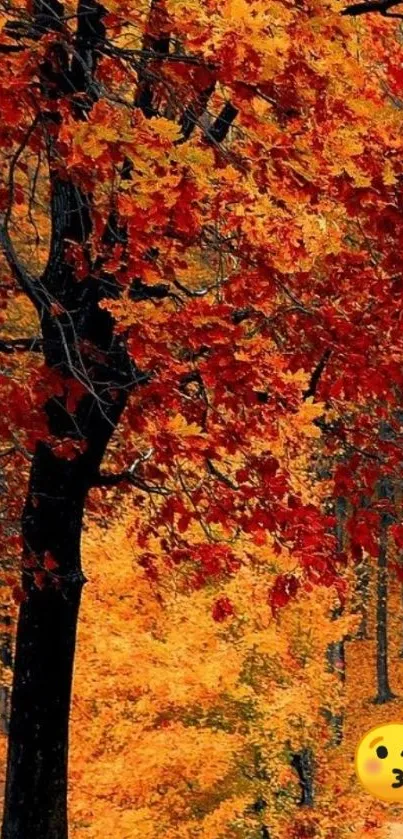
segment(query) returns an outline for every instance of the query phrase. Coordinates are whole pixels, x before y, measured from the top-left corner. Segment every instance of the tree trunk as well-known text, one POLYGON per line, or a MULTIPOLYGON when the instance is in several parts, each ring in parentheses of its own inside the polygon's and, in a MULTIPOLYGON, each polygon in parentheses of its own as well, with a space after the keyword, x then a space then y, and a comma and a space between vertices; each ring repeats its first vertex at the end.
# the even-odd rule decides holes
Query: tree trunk
POLYGON ((67 778, 68 724, 77 619, 83 578, 80 561, 80 537, 84 504, 87 487, 82 472, 75 461, 67 461, 57 458, 42 442, 37 448, 32 467, 30 484, 23 517, 24 556, 23 589, 25 598, 21 605, 18 624, 10 723, 8 761, 3 830, 3 839, 67 839, 67 778), (52 560, 50 571, 38 570, 36 558, 45 555, 52 560))
POLYGON ((16 677, 12 697, 3 839, 21 839, 28 836, 34 839, 67 839, 67 752, 69 707, 77 616, 81 590, 77 583, 67 594, 61 591, 32 591, 21 608, 18 627, 16 663, 16 677))
POLYGON ((125 406, 130 386, 134 384, 131 365, 124 349, 114 338, 109 320, 103 323, 102 339, 110 342, 110 367, 95 367, 96 386, 102 390, 103 398, 85 393, 78 403, 74 414, 69 414, 59 397, 48 401, 47 411, 52 432, 63 438, 73 427, 87 445, 85 451, 70 459, 59 457, 52 449, 52 442, 38 442, 34 458, 22 522, 23 544, 23 562, 22 583, 24 597, 19 614, 11 707, 6 787, 2 839, 67 839, 67 769, 69 712, 77 621, 82 586, 85 581, 81 568, 80 542, 85 501, 89 488, 96 482, 101 462, 109 440, 125 406), (119 390, 108 395, 104 381, 115 383, 119 390))
POLYGON ((390 516, 386 514, 382 516, 379 550, 377 576, 376 641, 376 662, 377 684, 377 695, 375 699, 375 704, 383 704, 390 701, 396 697, 392 692, 389 684, 388 663, 388 628, 387 615, 388 593, 387 547, 388 527, 390 523, 390 516))
POLYGON ((354 613, 359 613, 361 617, 360 623, 355 636, 357 640, 369 640, 368 629, 368 608, 370 591, 371 573, 370 566, 367 559, 363 559, 358 565, 356 571, 356 588, 355 592, 357 603, 353 609, 354 613))
MULTIPOLYGON (((343 686, 344 686, 346 676, 345 637, 335 642, 329 643, 326 653, 327 664, 330 672, 335 673, 343 686)), ((336 539, 337 547, 340 552, 346 549, 347 535, 346 523, 348 515, 348 504, 346 498, 340 497, 335 500, 336 528, 336 539)), ((335 747, 342 742, 343 736, 344 712, 336 713, 330 708, 325 712, 325 716, 328 720, 332 731, 332 743, 335 747)), ((339 605, 333 609, 331 617, 335 620, 343 615, 343 606, 339 605)))
MULTIPOLYGON (((339 641, 333 642, 327 647, 327 661, 330 672, 336 674, 342 685, 344 687, 346 676, 345 643, 344 639, 339 641)), ((343 739, 344 714, 342 712, 338 713, 334 713, 334 711, 330 710, 326 715, 332 730, 332 744, 335 746, 340 745, 343 739)), ((343 613, 343 609, 340 608, 333 613, 334 620, 343 613)))
MULTIPOLYGON (((44 359, 48 368, 59 375, 61 389, 45 405, 50 440, 37 443, 22 523, 24 549, 22 583, 24 598, 19 613, 11 710, 6 787, 2 839, 67 839, 67 771, 69 714, 76 631, 83 577, 80 558, 80 540, 86 495, 97 476, 106 448, 123 412, 130 390, 140 383, 122 340, 114 335, 112 317, 98 305, 106 296, 118 296, 119 290, 111 277, 103 284, 102 260, 91 266, 87 279, 76 282, 75 267, 65 255, 72 241, 85 248, 92 230, 92 198, 69 179, 67 171, 59 178, 60 158, 56 162, 51 139, 47 147, 50 179, 52 234, 48 264, 41 278, 26 282, 22 270, 17 273, 23 288, 36 307, 40 319, 44 359), (71 445, 74 453, 56 456, 66 443, 71 445), (78 381, 82 390, 69 399, 72 384, 78 381)), ((78 0, 74 56, 70 63, 64 44, 53 45, 58 51, 57 71, 49 58, 39 66, 42 91, 53 107, 40 113, 44 125, 56 126, 62 119, 53 112, 56 98, 74 89, 76 121, 86 119, 97 94, 93 84, 99 46, 106 32, 102 19, 106 9, 94 0, 78 0)), ((56 0, 39 0, 32 6, 33 32, 38 39, 50 31, 62 31, 64 6, 56 0)), ((105 217, 105 244, 115 245, 115 229, 105 217)))
POLYGON ((300 753, 297 753, 292 756, 291 763, 292 767, 296 770, 298 776, 301 792, 300 806, 313 806, 314 801, 313 780, 314 776, 313 757, 311 750, 307 748, 303 748, 300 753))

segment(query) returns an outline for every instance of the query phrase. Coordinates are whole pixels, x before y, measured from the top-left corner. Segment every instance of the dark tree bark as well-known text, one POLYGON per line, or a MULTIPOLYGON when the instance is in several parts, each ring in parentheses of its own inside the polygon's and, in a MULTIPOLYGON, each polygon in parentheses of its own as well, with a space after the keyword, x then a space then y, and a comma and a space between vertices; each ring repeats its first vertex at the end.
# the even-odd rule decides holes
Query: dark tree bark
POLYGON ((38 556, 44 550, 49 550, 58 564, 57 579, 45 581, 43 589, 36 584, 33 571, 25 570, 23 585, 26 599, 21 605, 19 617, 9 739, 9 748, 3 835, 4 839, 16 839, 25 836, 60 839, 67 835, 66 780, 69 705, 77 618, 83 579, 80 567, 79 543, 85 493, 83 481, 76 475, 74 466, 54 457, 46 445, 39 445, 32 468, 30 486, 23 519, 23 533, 26 546, 38 556))
MULTIPOLYGON (((376 658, 377 692, 375 704, 384 704, 396 698, 391 690, 389 682, 388 657, 388 575, 387 558, 388 527, 394 520, 390 513, 383 513, 381 518, 377 575, 376 635, 376 658)), ((394 493, 391 481, 380 481, 379 498, 393 499, 394 493)))
POLYGON ((368 561, 363 559, 356 568, 356 592, 357 604, 353 611, 360 613, 360 624, 357 630, 356 638, 360 640, 369 640, 368 629, 368 611, 370 591, 371 573, 371 569, 368 561))
POLYGON ((377 596, 376 619, 376 663, 377 685, 377 694, 375 700, 376 704, 383 704, 390 701, 395 698, 391 690, 389 682, 388 655, 388 621, 387 617, 388 589, 387 548, 387 526, 388 522, 383 521, 381 529, 378 561, 377 578, 377 596))
MULTIPOLYGON (((77 618, 83 581, 80 558, 80 541, 85 499, 115 424, 124 406, 124 399, 104 416, 98 403, 87 404, 87 451, 73 460, 65 460, 56 456, 46 442, 39 443, 33 461, 29 486, 23 517, 24 560, 23 585, 25 600, 21 603, 18 625, 10 724, 7 776, 3 830, 3 839, 21 839, 28 836, 34 839, 67 839, 67 775, 68 725, 77 618), (43 558, 47 553, 56 565, 51 571, 43 570, 43 558)), ((83 431, 85 424, 78 409, 74 418, 83 431)), ((57 413, 53 418, 54 433, 57 429, 57 413)))
MULTIPOLYGON (((331 643, 327 650, 327 658, 329 670, 337 675, 342 684, 344 686, 346 675, 345 642, 344 639, 331 643)), ((329 710, 326 715, 332 730, 332 742, 334 746, 340 745, 343 739, 344 712, 336 713, 332 710, 329 710)), ((339 610, 339 615, 343 613, 339 610)))
MULTIPOLYGON (((346 676, 345 637, 328 645, 326 655, 328 668, 332 673, 336 674, 342 685, 344 685, 346 676)), ((345 550, 347 537, 346 525, 348 513, 348 506, 345 498, 339 496, 335 503, 336 525, 336 535, 337 547, 339 551, 345 550)), ((332 731, 332 740, 334 747, 341 744, 343 737, 344 712, 335 713, 331 708, 325 710, 325 716, 328 720, 332 731)), ((343 614, 343 606, 337 606, 332 613, 332 619, 335 620, 343 614)))
POLYGON ((313 757, 310 749, 305 748, 299 753, 297 753, 292 756, 291 763, 292 767, 296 770, 298 777, 301 791, 300 806, 313 806, 314 800, 314 789, 313 785, 314 779, 313 757))

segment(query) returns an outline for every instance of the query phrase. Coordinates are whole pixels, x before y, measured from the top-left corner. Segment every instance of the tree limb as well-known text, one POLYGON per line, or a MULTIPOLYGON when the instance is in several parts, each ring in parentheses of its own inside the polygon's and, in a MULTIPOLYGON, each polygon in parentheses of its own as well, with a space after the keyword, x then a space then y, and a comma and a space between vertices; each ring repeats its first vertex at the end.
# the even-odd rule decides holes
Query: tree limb
POLYGON ((311 376, 310 382, 308 387, 303 393, 303 401, 306 401, 307 399, 316 395, 316 392, 319 382, 331 353, 330 349, 326 349, 319 362, 313 372, 311 376))
POLYGON ((209 100, 213 93, 215 88, 215 82, 213 82, 199 93, 195 100, 191 104, 187 106, 182 115, 180 122, 182 129, 182 136, 179 140, 174 142, 178 145, 189 139, 194 129, 199 123, 201 117, 207 108, 209 100))
POLYGON ((27 295, 38 311, 41 311, 46 306, 46 302, 41 290, 40 284, 23 266, 18 258, 9 233, 3 222, 0 225, 0 249, 2 249, 9 266, 15 278, 18 282, 21 288, 27 295))
POLYGON ((0 44, 0 54, 7 54, 14 53, 22 51, 27 48, 23 45, 13 44, 0 44))
POLYGON ((388 15, 388 10, 391 8, 400 4, 403 0, 373 0, 373 2, 360 2, 346 8, 341 11, 342 16, 351 16, 355 17, 364 14, 376 12, 384 16, 399 18, 403 18, 403 15, 397 14, 393 14, 388 15))
POLYGON ((206 462, 207 468, 209 473, 215 477, 220 481, 228 486, 235 491, 239 490, 239 486, 233 482, 230 478, 221 472, 214 464, 211 459, 207 459, 206 462))
POLYGON ((227 102, 222 109, 219 115, 208 130, 207 137, 214 142, 219 143, 223 141, 226 137, 232 124, 238 113, 238 109, 233 106, 230 102, 227 102))
POLYGON ((31 338, 9 339, 4 340, 0 340, 0 353, 11 354, 20 351, 25 351, 37 353, 41 353, 43 349, 43 343, 41 339, 36 337, 31 338))
POLYGON ((154 494, 166 496, 170 494, 170 490, 162 486, 150 484, 145 481, 137 475, 130 468, 119 473, 103 473, 99 472, 94 478, 91 484, 94 487, 112 488, 127 483, 149 494, 154 494))

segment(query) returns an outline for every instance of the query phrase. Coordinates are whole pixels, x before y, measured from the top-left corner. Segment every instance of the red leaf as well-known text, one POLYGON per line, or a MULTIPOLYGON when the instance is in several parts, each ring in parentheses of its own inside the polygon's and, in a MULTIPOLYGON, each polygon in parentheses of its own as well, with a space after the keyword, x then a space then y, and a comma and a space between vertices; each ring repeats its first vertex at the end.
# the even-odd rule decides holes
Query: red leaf
POLYGON ((403 549, 403 524, 395 524, 389 527, 397 547, 400 549, 403 549))
POLYGON ((18 585, 15 585, 12 591, 12 596, 15 603, 19 604, 23 602, 26 598, 26 595, 22 588, 18 585))
POLYGON ((33 575, 34 577, 35 584, 38 589, 42 589, 45 587, 46 581, 46 575, 44 572, 40 571, 34 571, 33 575))
POLYGON ((46 570, 51 571, 56 570, 54 569, 58 568, 58 564, 51 553, 47 551, 44 556, 43 565, 46 570))
POLYGON ((295 596, 300 586, 300 582, 294 575, 286 574, 278 577, 269 594, 269 602, 274 616, 276 615, 279 609, 287 605, 290 599, 295 596))
POLYGON ((217 622, 223 622, 229 617, 234 615, 234 607, 228 597, 223 597, 218 599, 215 603, 213 607, 212 612, 213 619, 217 622))
POLYGON ((393 571, 394 571, 399 582, 403 582, 403 566, 398 563, 391 563, 390 566, 393 571))

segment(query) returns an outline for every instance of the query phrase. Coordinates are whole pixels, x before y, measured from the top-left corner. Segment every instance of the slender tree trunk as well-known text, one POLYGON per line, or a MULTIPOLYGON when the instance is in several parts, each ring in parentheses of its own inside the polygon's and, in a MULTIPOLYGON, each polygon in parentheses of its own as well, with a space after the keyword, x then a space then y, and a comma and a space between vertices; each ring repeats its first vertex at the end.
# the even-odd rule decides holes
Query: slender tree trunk
POLYGON ((390 701, 396 697, 392 692, 389 684, 388 661, 388 621, 387 617, 388 595, 387 541, 388 535, 388 527, 391 518, 387 515, 383 515, 381 524, 377 576, 376 637, 376 663, 377 685, 377 694, 375 700, 376 704, 383 704, 390 701))
POLYGON ((368 640, 368 613, 369 593, 371 577, 371 570, 367 560, 362 560, 357 567, 356 572, 356 596, 358 602, 353 611, 360 614, 361 618, 360 623, 355 636, 357 640, 368 640))
MULTIPOLYGON (((329 670, 337 676, 341 684, 344 686, 346 675, 345 644, 345 639, 343 638, 338 641, 330 643, 326 652, 326 657, 329 670)), ((348 513, 348 505, 347 500, 343 497, 338 497, 335 502, 336 524, 336 537, 337 547, 340 552, 346 549, 347 534, 346 525, 348 513)), ((343 738, 343 732, 344 716, 343 712, 335 713, 331 708, 325 713, 332 730, 332 742, 334 746, 340 745, 343 738)), ((331 617, 335 620, 343 615, 343 607, 340 605, 333 609, 331 617)))
MULTIPOLYGON (((330 672, 335 673, 344 687, 346 675, 345 644, 344 639, 336 642, 332 642, 328 647, 327 652, 327 660, 330 672)), ((332 742, 334 746, 340 745, 343 739, 343 732, 344 716, 343 712, 335 713, 331 709, 327 715, 332 731, 332 742)), ((335 612, 333 616, 335 618, 341 615, 343 610, 339 609, 337 613, 335 612)))
POLYGON ((314 800, 314 796, 313 781, 314 777, 313 756, 310 749, 305 748, 300 751, 302 752, 292 755, 291 764, 297 773, 300 785, 301 793, 300 806, 313 806, 314 800))

